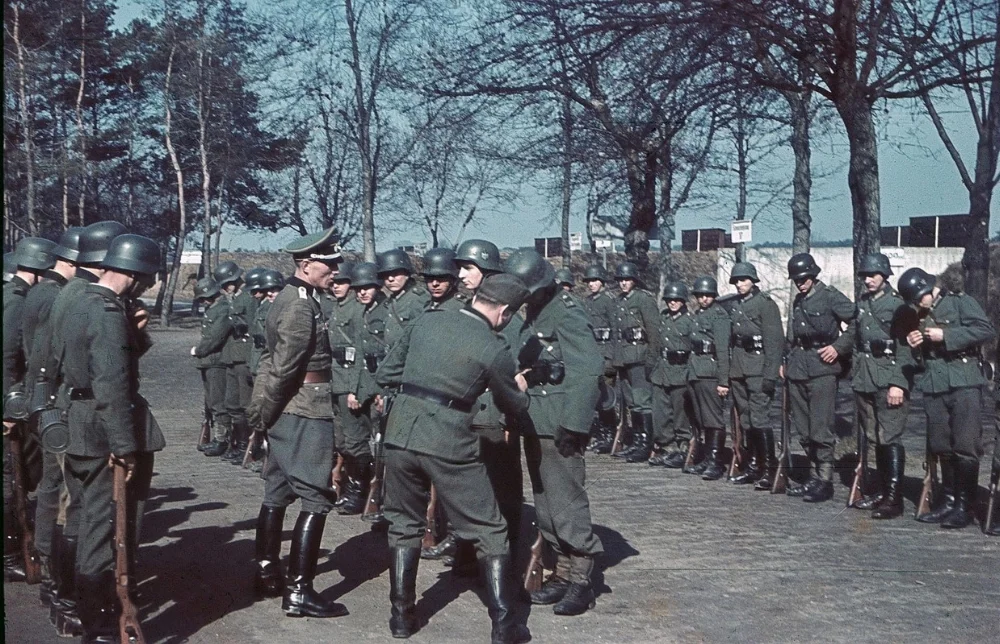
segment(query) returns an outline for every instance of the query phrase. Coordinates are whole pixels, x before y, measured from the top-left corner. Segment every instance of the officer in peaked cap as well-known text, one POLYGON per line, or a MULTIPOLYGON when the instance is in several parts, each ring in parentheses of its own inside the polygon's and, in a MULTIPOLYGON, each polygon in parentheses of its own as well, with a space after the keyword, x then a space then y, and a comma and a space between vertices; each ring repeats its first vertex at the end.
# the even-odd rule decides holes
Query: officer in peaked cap
POLYGON ((271 452, 264 472, 265 491, 256 530, 256 590, 261 596, 283 596, 282 608, 288 616, 335 617, 348 614, 346 607, 321 596, 312 588, 326 517, 336 500, 329 484, 335 445, 331 391, 331 349, 319 298, 330 289, 342 259, 338 235, 333 227, 292 242, 284 250, 292 255, 296 269, 274 301, 266 321, 265 347, 247 416, 253 429, 267 432, 271 452), (280 569, 280 548, 285 508, 299 498, 303 504, 293 532, 287 587, 280 569))
POLYGON ((196 283, 194 293, 195 299, 206 303, 201 326, 201 338, 197 346, 192 348, 191 355, 196 358, 196 366, 202 373, 202 377, 205 387, 205 405, 212 417, 213 434, 210 442, 198 447, 206 456, 213 457, 221 456, 227 449, 229 432, 232 426, 232 419, 226 405, 227 368, 223 360, 223 351, 232 332, 232 321, 229 314, 230 306, 229 299, 223 295, 220 285, 210 276, 201 279, 196 283))

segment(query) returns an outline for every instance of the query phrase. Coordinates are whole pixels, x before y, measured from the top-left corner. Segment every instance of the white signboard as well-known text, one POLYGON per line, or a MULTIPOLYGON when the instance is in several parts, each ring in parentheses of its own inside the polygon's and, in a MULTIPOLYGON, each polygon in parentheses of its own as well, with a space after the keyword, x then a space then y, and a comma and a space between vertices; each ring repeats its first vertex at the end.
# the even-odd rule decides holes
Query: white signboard
POLYGON ((414 253, 421 255, 426 254, 428 247, 428 242, 422 242, 414 244, 414 253))
POLYGON ((905 266, 906 258, 905 250, 900 247, 883 247, 881 252, 889 258, 890 266, 894 269, 900 269, 905 266))
POLYGON ((582 251, 583 243, 583 237, 582 233, 578 232, 574 232, 569 234, 569 243, 571 251, 582 251))
POLYGON ((752 241, 752 222, 748 220, 733 220, 731 223, 731 235, 733 243, 746 243, 752 241))
POLYGON ((610 239, 595 239, 594 242, 597 249, 606 249, 613 250, 613 241, 610 239))

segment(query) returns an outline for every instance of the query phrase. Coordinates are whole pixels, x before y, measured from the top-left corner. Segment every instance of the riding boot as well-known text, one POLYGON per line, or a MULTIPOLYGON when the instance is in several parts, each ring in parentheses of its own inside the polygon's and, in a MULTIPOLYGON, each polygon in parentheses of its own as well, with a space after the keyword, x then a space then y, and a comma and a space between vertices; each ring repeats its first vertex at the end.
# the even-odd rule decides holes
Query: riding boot
POLYGON ((668 469, 679 469, 683 467, 687 459, 687 447, 684 443, 680 443, 680 448, 670 452, 661 458, 661 464, 668 469))
POLYGON ((759 430, 757 439, 758 449, 758 460, 763 463, 762 474, 761 478, 755 483, 754 489, 760 491, 770 490, 772 486, 777 469, 777 461, 775 449, 775 443, 773 430, 771 428, 759 430))
POLYGON ((282 596, 284 589, 284 577, 281 570, 280 560, 281 540, 285 507, 274 507, 261 505, 256 528, 255 557, 258 566, 255 577, 255 591, 259 597, 277 597, 282 596))
POLYGON ((68 536, 61 532, 58 535, 58 547, 54 541, 54 551, 58 552, 57 564, 58 570, 56 576, 58 583, 50 609, 50 620, 60 637, 75 637, 84 633, 77 607, 77 589, 75 573, 78 540, 76 536, 68 536))
MULTIPOLYGON (((889 445, 875 445, 876 470, 880 488, 874 495, 864 496, 865 485, 867 481, 863 479, 859 482, 861 489, 862 498, 851 506, 862 510, 875 510, 882 505, 883 500, 887 498, 887 491, 889 487, 890 465, 888 461, 889 455, 889 445)), ((864 454, 859 450, 859 458, 866 458, 864 454)), ((893 518, 891 517, 875 517, 873 512, 873 518, 893 518)))
POLYGON ((916 517, 917 521, 925 523, 940 523, 953 511, 956 500, 956 469, 954 457, 951 453, 938 455, 941 476, 940 487, 942 494, 943 501, 938 508, 916 517))
POLYGON ((51 543, 51 550, 48 562, 50 585, 48 601, 46 602, 44 597, 40 595, 43 606, 48 606, 50 611, 50 620, 54 626, 55 622, 54 616, 56 612, 52 605, 58 601, 58 591, 60 584, 61 563, 63 535, 63 527, 57 524, 53 528, 51 543))
POLYGON ((594 558, 589 556, 579 556, 573 555, 571 559, 570 576, 570 585, 562 599, 552 608, 555 615, 571 616, 580 615, 595 606, 595 597, 591 582, 591 577, 594 566, 594 558))
POLYGON ((345 485, 345 500, 337 509, 337 513, 344 516, 357 515, 363 512, 366 501, 372 466, 370 460, 360 461, 354 456, 344 462, 349 475, 345 485))
POLYGON ((882 476, 883 484, 883 491, 881 500, 873 510, 871 515, 873 519, 891 519, 902 515, 904 509, 903 498, 901 487, 905 469, 905 450, 902 444, 876 446, 876 457, 881 474, 886 473, 882 476))
POLYGON ((26 580, 26 575, 21 546, 21 535, 19 526, 11 503, 5 503, 3 517, 4 539, 4 582, 17 582, 26 580))
POLYGON ((486 585, 489 613, 492 625, 491 632, 491 644, 517 644, 530 641, 531 637, 528 627, 516 622, 514 599, 514 584, 512 576, 510 558, 506 554, 497 556, 487 556, 480 560, 481 573, 486 585))
POLYGON ((115 592, 113 570, 98 575, 90 576, 79 575, 77 579, 77 605, 82 628, 82 644, 118 644, 118 617, 120 610, 115 592))
POLYGON ((227 460, 234 465, 242 465, 243 460, 248 447, 251 432, 248 425, 245 420, 234 421, 234 429, 235 439, 232 454, 227 460))
POLYGON ((744 472, 732 478, 731 482, 736 485, 746 485, 755 483, 761 478, 763 462, 758 459, 758 451, 755 447, 757 443, 760 430, 749 427, 746 431, 746 439, 750 454, 749 462, 744 472))
POLYGON ((407 638, 417 631, 419 625, 416 617, 415 604, 416 599, 415 586, 420 556, 420 548, 394 547, 392 551, 392 562, 390 568, 390 591, 391 613, 389 624, 391 633, 394 638, 407 638))
POLYGON ((705 470, 702 475, 703 480, 713 481, 722 478, 725 474, 725 466, 723 453, 724 449, 726 435, 724 430, 719 428, 710 428, 706 430, 706 443, 708 451, 705 461, 707 464, 705 470))
POLYGON ((694 441, 694 450, 692 456, 692 464, 687 466, 685 454, 685 463, 682 468, 682 473, 691 474, 702 474, 707 466, 705 455, 705 443, 702 439, 701 432, 693 431, 691 440, 694 441))
POLYGON ((324 599, 314 590, 313 585, 320 545, 327 515, 302 511, 299 515, 294 529, 289 560, 289 575, 287 584, 283 594, 282 609, 287 616, 294 617, 306 616, 324 618, 344 616, 349 612, 344 605, 324 599))
POLYGON ((977 458, 969 458, 955 457, 956 464, 955 479, 955 502, 953 511, 941 522, 941 527, 947 529, 963 529, 973 522, 975 515, 975 509, 978 491, 979 462, 977 458))
MULTIPOLYGON (((823 459, 816 462, 816 479, 818 483, 804 493, 802 498, 804 502, 811 503, 818 503, 828 501, 832 499, 834 495, 834 489, 832 481, 833 469, 833 463, 824 457, 817 457, 823 459)), ((832 449, 830 453, 832 456, 832 449)))
POLYGON ((641 412, 643 413, 633 414, 633 420, 637 415, 640 421, 639 429, 632 447, 626 452, 620 455, 629 463, 647 462, 652 449, 653 435, 653 418, 651 412, 641 412))
POLYGON ((456 550, 456 539, 453 533, 449 532, 438 544, 430 548, 421 549, 421 559, 434 560, 439 560, 449 556, 453 556, 456 550))
POLYGON ((557 553, 556 565, 554 570, 544 582, 539 590, 530 593, 531 604, 547 605, 556 603, 562 599, 570 585, 569 581, 571 561, 567 555, 557 553))

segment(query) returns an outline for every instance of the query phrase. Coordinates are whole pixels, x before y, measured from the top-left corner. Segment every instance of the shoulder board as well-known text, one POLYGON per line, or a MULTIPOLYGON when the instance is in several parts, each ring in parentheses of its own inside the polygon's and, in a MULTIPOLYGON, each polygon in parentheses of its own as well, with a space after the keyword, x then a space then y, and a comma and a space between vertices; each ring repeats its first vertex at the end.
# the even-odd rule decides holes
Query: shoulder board
POLYGON ((655 299, 654 295, 651 291, 644 289, 639 288, 641 289, 637 289, 638 292, 655 299))
POLYGON ((121 312, 123 311, 122 307, 115 302, 111 301, 105 300, 103 304, 104 310, 108 312, 121 312))
POLYGON ((460 292, 455 294, 454 299, 458 300, 459 301, 466 302, 471 301, 469 297, 463 293, 460 292))
POLYGON ((564 292, 560 294, 560 298, 564 304, 568 308, 572 308, 576 306, 576 303, 572 295, 564 291, 564 292))
POLYGON ((427 292, 423 287, 419 286, 415 286, 408 290, 415 295, 421 296, 426 294, 427 292))
POLYGON ((308 299, 308 293, 307 289, 303 286, 299 286, 298 289, 298 295, 299 299, 308 299))
POLYGON ((766 300, 771 301, 773 301, 770 295, 764 291, 760 291, 756 294, 766 300))

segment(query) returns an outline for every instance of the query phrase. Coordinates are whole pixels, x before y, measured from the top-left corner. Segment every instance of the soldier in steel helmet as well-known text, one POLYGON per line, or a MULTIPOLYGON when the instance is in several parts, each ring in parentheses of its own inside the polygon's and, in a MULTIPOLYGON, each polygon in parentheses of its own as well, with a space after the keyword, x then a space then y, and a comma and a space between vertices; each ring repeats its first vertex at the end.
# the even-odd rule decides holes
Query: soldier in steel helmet
POLYGON ((455 262, 459 268, 459 279, 468 291, 473 292, 478 289, 484 278, 488 275, 503 272, 503 268, 498 247, 490 241, 474 239, 462 242, 456 250, 455 262))
POLYGON ((590 426, 599 397, 598 379, 603 371, 603 359, 594 339, 591 321, 574 298, 559 290, 553 279, 554 269, 534 250, 520 250, 511 255, 505 263, 506 272, 521 278, 529 290, 525 318, 515 318, 507 335, 521 369, 526 371, 530 404, 527 413, 514 418, 514 426, 524 438, 526 462, 531 480, 539 529, 546 544, 556 555, 556 569, 540 590, 532 593, 531 600, 537 604, 554 604, 553 611, 560 615, 579 615, 594 606, 595 598, 591 580, 595 557, 604 550, 593 530, 585 481, 584 451, 589 439, 590 426))
POLYGON ((404 329, 423 312, 430 298, 424 288, 419 286, 412 277, 414 270, 409 255, 401 249, 391 249, 378 255, 378 278, 382 281, 387 297, 385 304, 391 314, 387 320, 386 339, 389 346, 395 343, 402 335, 404 329))
POLYGON ((457 288, 459 269, 455 261, 456 252, 446 248, 432 248, 424 255, 421 273, 428 293, 430 297, 426 305, 426 310, 458 310, 464 307, 467 302, 466 298, 458 292, 457 288))
POLYGON ((228 449, 228 437, 232 422, 226 403, 227 369, 223 359, 223 352, 232 332, 232 319, 230 315, 230 300, 223 295, 220 285, 211 277, 203 277, 196 283, 194 291, 195 300, 205 305, 201 327, 200 343, 191 349, 191 355, 196 359, 205 387, 205 407, 211 415, 213 431, 212 440, 198 447, 207 457, 220 457, 228 449))
POLYGON ((265 331, 266 316, 277 294, 284 288, 284 278, 280 271, 272 269, 266 269, 252 282, 248 282, 247 287, 251 294, 258 302, 257 308, 250 326, 250 334, 253 344, 251 351, 249 365, 251 376, 256 379, 260 361, 266 346, 265 331))
MULTIPOLYGON (((915 327, 912 311, 887 280, 893 274, 888 257, 879 253, 864 257, 858 274, 863 279, 866 290, 859 299, 857 316, 854 322, 856 344, 852 367, 852 388, 855 393, 857 422, 865 434, 868 444, 874 445, 877 470, 880 490, 874 495, 858 501, 854 507, 871 511, 873 519, 892 519, 903 513, 902 485, 906 459, 902 437, 904 432, 913 382, 914 361, 912 351, 905 342, 906 331, 915 327)), ((859 445, 859 457, 867 459, 866 451, 859 445)))
POLYGON ((459 538, 476 544, 487 593, 493 642, 525 642, 531 638, 527 629, 517 622, 514 609, 515 587, 505 525, 484 465, 478 457, 479 442, 468 426, 477 398, 488 388, 502 410, 513 415, 522 413, 528 405, 524 376, 515 375, 515 364, 498 331, 508 323, 528 293, 523 282, 512 275, 494 275, 485 279, 469 307, 458 311, 436 310, 428 312, 407 328, 402 339, 393 346, 377 374, 379 384, 400 389, 386 425, 386 490, 385 513, 390 522, 389 539, 393 557, 390 567, 391 631, 394 637, 406 638, 418 629, 415 586, 430 483, 433 484, 459 538))
MULTIPOLYGON (((603 268, 597 264, 586 267, 583 279, 588 291, 587 296, 582 299, 581 304, 589 316, 593 325, 595 339, 604 359, 603 377, 608 388, 613 387, 616 371, 613 364, 613 340, 612 331, 616 317, 616 307, 614 299, 605 288, 607 277, 603 268)), ((613 443, 617 415, 614 409, 598 412, 598 418, 589 448, 600 454, 610 453, 613 443)))
MULTIPOLYGON (((15 251, 16 269, 13 278, 3 286, 3 361, 4 431, 3 442, 4 464, 4 558, 5 580, 18 581, 25 579, 24 564, 20 546, 21 528, 14 512, 14 473, 10 447, 11 434, 15 432, 21 445, 27 447, 23 454, 24 461, 35 463, 34 471, 41 462, 41 457, 36 448, 28 447, 31 434, 25 431, 28 412, 25 380, 27 365, 24 347, 23 322, 26 315, 26 302, 29 292, 55 264, 54 243, 46 239, 28 236, 19 241, 15 251)), ((28 487, 33 487, 29 481, 25 481, 28 487)))
POLYGON ((221 455, 222 459, 234 464, 241 463, 249 440, 251 431, 246 420, 245 409, 249 404, 252 391, 252 381, 249 364, 252 341, 249 334, 249 323, 253 318, 258 302, 243 285, 243 271, 234 261, 227 261, 218 265, 212 274, 229 303, 230 332, 222 352, 222 361, 226 366, 226 394, 225 405, 231 420, 231 433, 226 451, 221 455))
POLYGON ((61 371, 68 396, 69 442, 65 458, 67 477, 75 481, 80 490, 80 522, 76 564, 77 606, 85 641, 113 641, 118 633, 118 603, 114 573, 113 468, 124 467, 128 484, 129 552, 134 558, 141 531, 141 520, 153 473, 154 453, 165 448, 164 437, 139 391, 139 358, 153 345, 144 327, 148 318, 134 316, 131 302, 152 284, 160 265, 159 247, 152 239, 126 233, 112 239, 101 263, 104 270, 97 283, 89 284, 67 313, 64 356, 61 371))
MULTIPOLYGON (((688 394, 688 383, 690 370, 691 346, 690 336, 693 329, 694 321, 687 307, 689 294, 686 285, 677 281, 666 285, 663 296, 666 307, 661 313, 658 328, 660 355, 656 357, 649 380, 654 385, 653 402, 653 413, 655 433, 653 437, 653 456, 647 461, 652 465, 661 465, 671 469, 681 468, 685 464, 690 441, 694 439, 691 427, 693 412, 688 394)), ((645 460, 641 454, 634 453, 626 460, 634 462, 645 460)))
POLYGON ((705 276, 695 279, 692 291, 699 306, 693 316, 690 338, 692 352, 689 364, 689 391, 699 428, 703 431, 704 459, 683 471, 688 473, 699 474, 706 480, 718 480, 726 472, 722 454, 725 444, 725 425, 724 402, 729 393, 728 375, 730 371, 729 341, 731 333, 731 323, 729 315, 723 306, 717 303, 718 287, 715 278, 705 276))
POLYGON ((937 508, 918 517, 917 521, 940 524, 943 528, 962 529, 974 520, 978 481, 982 426, 982 388, 986 383, 980 367, 981 346, 996 339, 996 331, 978 302, 971 296, 944 290, 938 286, 936 278, 920 268, 910 268, 900 276, 897 286, 900 294, 917 311, 918 327, 905 335, 908 345, 917 350, 918 367, 916 385, 923 392, 927 426, 928 458, 935 457, 940 464, 943 499, 937 508))
MULTIPOLYGON (((788 263, 788 274, 798 291, 793 301, 787 338, 789 348, 786 366, 782 374, 788 382, 791 423, 800 435, 800 442, 813 466, 813 470, 806 484, 789 486, 786 493, 790 496, 801 496, 805 502, 825 502, 833 497, 834 452, 836 441, 834 429, 837 380, 842 370, 841 361, 850 356, 854 343, 857 307, 840 291, 818 279, 820 268, 810 254, 802 253, 793 256, 788 263)), ((770 464, 773 454, 773 433, 769 428, 763 431, 764 439, 756 438, 767 450, 768 465, 762 474, 769 484, 775 467, 770 464)))
POLYGON ((573 288, 575 284, 575 279, 572 272, 569 268, 561 268, 555 271, 555 282, 559 285, 561 289, 572 294, 573 288))
MULTIPOLYGON (((989 483, 989 489, 994 498, 994 504, 1000 503, 1000 499, 996 499, 1000 485, 1000 387, 997 387, 995 382, 997 377, 994 370, 994 383, 993 392, 995 400, 994 406, 996 410, 994 442, 989 483)), ((993 516, 985 519, 983 528, 985 533, 990 536, 1000 536, 1000 509, 995 506, 993 516)), ((996 369, 996 362, 1000 362, 1000 340, 998 340, 995 355, 995 364, 994 369, 996 369)))
POLYGON ((733 478, 734 484, 754 484, 759 489, 769 489, 776 464, 773 434, 770 421, 770 408, 774 396, 783 353, 783 342, 780 313, 773 300, 759 289, 756 268, 750 262, 737 262, 732 269, 730 283, 736 286, 737 294, 731 306, 731 354, 729 380, 735 406, 750 452, 750 461, 743 472, 733 478))
POLYGON ((631 415, 631 423, 634 436, 633 446, 617 455, 628 458, 635 452, 643 460, 649 457, 654 429, 652 402, 652 389, 648 379, 648 375, 660 350, 658 329, 659 313, 655 299, 650 293, 640 288, 641 282, 638 266, 630 262, 624 262, 617 267, 615 275, 620 291, 616 301, 616 312, 612 334, 613 348, 613 364, 618 373, 618 378, 629 385, 626 399, 631 415))

